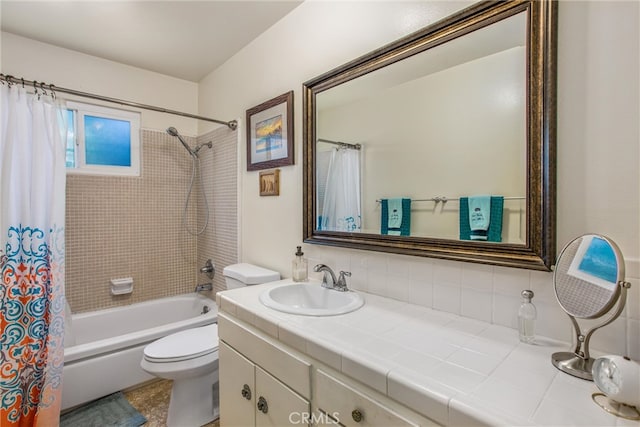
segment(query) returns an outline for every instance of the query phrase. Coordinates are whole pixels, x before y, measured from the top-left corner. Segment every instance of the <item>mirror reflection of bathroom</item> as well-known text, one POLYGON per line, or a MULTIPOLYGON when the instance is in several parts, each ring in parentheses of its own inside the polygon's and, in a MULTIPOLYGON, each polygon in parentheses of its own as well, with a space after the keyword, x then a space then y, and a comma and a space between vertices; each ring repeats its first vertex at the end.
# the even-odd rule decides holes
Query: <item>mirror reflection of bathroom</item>
POLYGON ((317 113, 316 170, 317 230, 357 232, 459 240, 475 240, 472 231, 482 231, 490 235, 483 241, 524 245, 527 237, 526 213, 527 141, 526 123, 527 95, 527 15, 520 12, 430 49, 320 92, 315 96, 317 113), (487 221, 477 225, 472 221, 469 230, 460 227, 460 216, 472 216, 466 201, 486 194, 494 195, 490 203, 478 205, 487 221), (449 117, 465 117, 463 126, 449 117), (477 165, 492 165, 478 170, 477 165), (329 169, 327 156, 333 160, 329 169), (394 218, 393 211, 401 213, 394 218), (489 215, 494 221, 489 225, 489 215))
POLYGON ((552 362, 558 369, 571 375, 590 380, 593 378, 591 370, 594 360, 590 355, 589 346, 592 334, 601 328, 615 321, 625 307, 627 294, 630 283, 625 281, 625 269, 623 256, 617 245, 610 239, 602 235, 586 234, 575 239, 566 245, 559 256, 554 275, 554 289, 557 300, 561 307, 568 315, 575 332, 574 341, 575 347, 573 352, 557 352, 552 355, 552 362), (595 321, 590 323, 586 320, 595 321))

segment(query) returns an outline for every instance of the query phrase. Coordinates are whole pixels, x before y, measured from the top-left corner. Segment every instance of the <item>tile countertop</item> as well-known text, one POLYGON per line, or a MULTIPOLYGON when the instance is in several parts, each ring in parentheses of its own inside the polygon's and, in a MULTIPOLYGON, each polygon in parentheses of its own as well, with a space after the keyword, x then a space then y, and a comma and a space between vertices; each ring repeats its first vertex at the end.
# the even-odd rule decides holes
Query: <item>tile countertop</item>
MULTIPOLYGON (((551 364, 551 353, 558 351, 570 351, 570 344, 540 337, 531 345, 519 342, 517 330, 361 292, 366 304, 357 311, 337 316, 315 317, 287 314, 267 308, 259 302, 259 294, 266 290, 292 281, 282 281, 219 292, 216 299, 220 309, 250 324, 301 352, 308 355, 357 380, 443 425, 459 426, 483 424, 517 426, 535 425, 554 426, 640 426, 638 422, 627 420, 610 415, 592 401, 591 394, 598 391, 593 383, 562 373, 551 364)), ((319 281, 300 286, 319 285, 319 281)))

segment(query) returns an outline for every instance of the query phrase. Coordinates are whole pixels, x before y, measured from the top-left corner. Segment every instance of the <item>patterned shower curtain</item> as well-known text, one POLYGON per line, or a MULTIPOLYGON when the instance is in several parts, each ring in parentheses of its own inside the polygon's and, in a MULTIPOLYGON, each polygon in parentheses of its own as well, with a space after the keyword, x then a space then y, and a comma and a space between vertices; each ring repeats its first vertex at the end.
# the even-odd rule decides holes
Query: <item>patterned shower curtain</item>
POLYGON ((58 426, 62 384, 64 320, 64 227, 65 201, 65 141, 64 110, 50 95, 30 94, 20 85, 9 86, 4 82, 0 89, 0 246, 2 286, 0 292, 0 423, 1 427, 18 426, 58 426))

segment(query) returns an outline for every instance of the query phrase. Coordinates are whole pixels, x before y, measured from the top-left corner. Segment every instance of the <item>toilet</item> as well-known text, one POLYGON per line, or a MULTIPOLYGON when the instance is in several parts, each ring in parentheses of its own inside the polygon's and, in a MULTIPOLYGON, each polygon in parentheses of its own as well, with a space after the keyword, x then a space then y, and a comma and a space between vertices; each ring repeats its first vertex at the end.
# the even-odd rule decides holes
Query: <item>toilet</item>
MULTIPOLYGON (((216 323, 181 331, 157 340, 146 346, 141 364, 143 370, 156 377, 173 380, 171 395, 167 418, 167 427, 195 427, 204 425, 219 417, 218 380, 218 328, 216 323)), ((279 273, 247 263, 240 263, 225 267, 223 271, 227 289, 231 289, 273 281, 281 279, 279 273)))

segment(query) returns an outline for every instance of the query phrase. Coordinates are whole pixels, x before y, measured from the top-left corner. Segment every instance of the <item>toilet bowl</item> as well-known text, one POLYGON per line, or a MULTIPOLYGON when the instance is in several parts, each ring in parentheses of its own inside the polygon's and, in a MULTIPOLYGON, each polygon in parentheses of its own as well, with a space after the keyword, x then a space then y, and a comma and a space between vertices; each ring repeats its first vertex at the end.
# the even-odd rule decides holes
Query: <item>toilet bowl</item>
POLYGON ((167 418, 167 427, 179 427, 200 426, 210 422, 219 417, 218 396, 218 334, 217 323, 182 331, 172 334, 153 342, 145 347, 141 366, 143 370, 157 377, 173 380, 171 395, 167 418))
MULTIPOLYGON (((219 417, 218 362, 218 331, 216 323, 171 334, 146 346, 141 364, 142 369, 151 374, 158 377, 173 380, 171 395, 167 418, 167 427, 196 427, 210 422, 219 417)), ((223 273, 228 289, 264 283, 281 279, 279 273, 247 263, 225 266, 223 273)))

